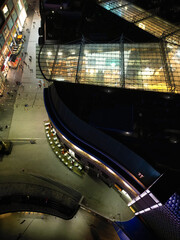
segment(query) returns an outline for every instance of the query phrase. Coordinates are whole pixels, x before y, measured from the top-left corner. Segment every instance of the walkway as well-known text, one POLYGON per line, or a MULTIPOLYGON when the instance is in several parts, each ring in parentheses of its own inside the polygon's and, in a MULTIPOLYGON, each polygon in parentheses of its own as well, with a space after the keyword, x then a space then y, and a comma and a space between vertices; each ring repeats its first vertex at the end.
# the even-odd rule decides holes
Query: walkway
MULTIPOLYGON (((12 122, 9 120, 10 125, 9 132, 0 132, 1 137, 13 140, 14 144, 12 152, 9 156, 4 156, 0 164, 0 175, 5 175, 22 174, 22 169, 24 169, 24 174, 32 174, 50 179, 54 181, 59 182, 74 189, 79 192, 84 196, 84 206, 111 220, 126 221, 132 218, 133 214, 122 199, 118 193, 98 179, 94 179, 88 176, 87 174, 82 178, 73 173, 62 164, 51 149, 45 135, 44 126, 44 121, 48 119, 43 100, 43 89, 39 87, 36 77, 36 45, 38 41, 38 29, 40 25, 40 20, 38 12, 38 0, 36 3, 36 11, 33 16, 28 16, 26 27, 30 29, 29 41, 27 43, 27 50, 28 54, 25 58, 25 62, 30 66, 24 66, 24 70, 22 74, 21 84, 18 89, 14 82, 17 78, 13 74, 9 77, 9 81, 17 91, 17 97, 13 96, 15 103, 13 101, 7 109, 8 114, 13 113, 12 118, 12 122), (30 144, 30 139, 36 139, 36 144, 30 144), (28 57, 30 54, 32 57, 32 62, 29 62, 28 57), (34 22, 36 24, 30 24, 34 22)), ((6 121, 6 115, 4 115, 4 124, 6 121)), ((18 74, 19 70, 15 73, 18 74)))

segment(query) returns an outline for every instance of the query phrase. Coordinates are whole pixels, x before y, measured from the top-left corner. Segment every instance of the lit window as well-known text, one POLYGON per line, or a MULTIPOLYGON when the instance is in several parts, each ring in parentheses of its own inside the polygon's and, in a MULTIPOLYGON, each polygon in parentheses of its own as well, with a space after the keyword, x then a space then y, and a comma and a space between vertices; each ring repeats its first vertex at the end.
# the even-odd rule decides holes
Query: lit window
POLYGON ((3 12, 6 19, 9 14, 7 5, 5 5, 3 9, 3 12))
POLYGON ((47 52, 47 55, 50 56, 52 55, 52 52, 47 52))
POLYGON ((4 14, 6 14, 8 11, 7 5, 5 5, 3 9, 4 14))
POLYGON ((145 25, 143 23, 139 23, 139 27, 144 30, 145 30, 145 25))
POLYGON ((180 50, 177 51, 177 56, 180 57, 180 50))
POLYGON ((21 12, 22 9, 22 5, 20 0, 18 1, 18 5, 21 12))

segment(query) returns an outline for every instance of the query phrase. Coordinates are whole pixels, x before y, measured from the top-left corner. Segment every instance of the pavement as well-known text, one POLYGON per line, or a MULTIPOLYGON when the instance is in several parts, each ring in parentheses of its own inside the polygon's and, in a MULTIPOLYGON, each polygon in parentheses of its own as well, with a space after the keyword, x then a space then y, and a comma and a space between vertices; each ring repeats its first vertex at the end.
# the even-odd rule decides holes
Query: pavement
POLYGON ((6 214, 0 216, 0 239, 5 240, 55 240, 59 239, 68 240, 110 240, 118 240, 119 238, 117 234, 112 225, 107 221, 101 218, 97 217, 86 211, 80 209, 76 215, 73 219, 67 221, 53 216, 49 216, 44 214, 31 212, 14 213, 10 213, 6 214))
POLYGON ((134 217, 134 215, 122 198, 121 195, 112 188, 110 188, 103 182, 97 178, 93 178, 86 174, 82 177, 80 177, 68 169, 56 156, 49 145, 45 135, 44 125, 44 121, 48 120, 48 116, 44 106, 43 95, 43 87, 39 88, 39 81, 36 77, 36 46, 38 42, 38 29, 40 25, 40 17, 38 11, 38 1, 34 1, 36 12, 30 10, 23 30, 26 35, 26 41, 24 46, 23 59, 26 63, 23 69, 11 70, 8 74, 8 80, 4 95, 0 100, 0 124, 3 128, 3 131, 0 131, 0 139, 8 139, 13 141, 13 148, 10 155, 1 156, 0 161, 0 176, 4 175, 9 176, 9 180, 13 175, 22 174, 22 169, 24 169, 24 176, 32 174, 40 177, 44 177, 72 188, 79 192, 84 196, 83 207, 92 211, 112 221, 127 221, 134 217), (36 139, 36 144, 31 144, 30 139, 36 139), (21 85, 17 86, 16 81, 21 81, 21 85), (32 62, 29 61, 29 56, 32 56, 32 62), (25 29, 30 29, 29 33, 25 29), (26 51, 28 55, 24 55, 26 51), (12 94, 7 94, 8 91, 12 94), (7 129, 4 127, 8 125, 7 129))

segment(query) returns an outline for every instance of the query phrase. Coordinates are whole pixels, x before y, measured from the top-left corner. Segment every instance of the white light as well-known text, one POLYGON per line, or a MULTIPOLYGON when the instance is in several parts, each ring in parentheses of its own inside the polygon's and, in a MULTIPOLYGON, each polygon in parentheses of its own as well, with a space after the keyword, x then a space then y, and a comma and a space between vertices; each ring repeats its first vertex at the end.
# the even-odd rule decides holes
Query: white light
POLYGON ((18 2, 18 3, 20 11, 22 10, 22 5, 20 0, 18 2))
POLYGON ((60 57, 63 53, 62 52, 58 52, 58 54, 60 57))
POLYGON ((89 51, 85 50, 84 53, 86 55, 88 55, 89 51))
POLYGON ((130 185, 128 184, 124 181, 123 180, 124 185, 129 188, 131 189, 130 185))
POLYGON ((67 141, 68 141, 66 137, 62 135, 63 138, 67 141))
POLYGON ((74 145, 73 146, 77 151, 81 151, 82 153, 82 150, 78 147, 74 145))
POLYGON ((47 55, 50 56, 52 55, 52 52, 47 52, 47 55))
POLYGON ((64 81, 64 78, 56 78, 56 80, 60 81, 64 81))
POLYGON ((149 195, 157 204, 159 201, 151 192, 149 195))
POLYGON ((131 132, 126 131, 122 133, 126 134, 124 135, 131 135, 131 132))
POLYGON ((146 212, 152 210, 149 208, 147 208, 143 210, 146 212))
POLYGON ((154 70, 148 67, 147 66, 144 70, 143 72, 142 70, 142 75, 153 75, 154 74, 154 70))
POLYGON ((168 49, 169 48, 173 48, 173 46, 169 44, 167 44, 168 49))
POLYGON ((145 192, 150 193, 150 190, 147 189, 145 192))
POLYGON ((143 23, 139 23, 139 27, 143 29, 144 31, 145 29, 145 25, 143 23))
POLYGON ((5 5, 3 9, 4 14, 6 14, 8 11, 7 5, 5 5))
POLYGON ((137 196, 135 199, 137 202, 140 198, 140 196, 137 196))
POLYGON ((127 197, 128 197, 130 201, 131 199, 131 198, 128 193, 124 190, 120 191, 127 197))
POLYGON ((109 168, 106 169, 111 173, 114 174, 114 172, 109 168))
POLYGON ((179 58, 180 56, 180 50, 178 50, 176 54, 179 58))
POLYGON ((90 158, 94 161, 99 163, 99 161, 95 158, 94 157, 89 155, 90 158))
POLYGON ((144 210, 141 210, 139 213, 139 214, 144 213, 144 210))
POLYGON ((131 206, 134 202, 135 204, 135 202, 134 198, 129 204, 128 202, 128 206, 131 206))
POLYGON ((75 157, 75 152, 73 150, 69 149, 69 152, 71 156, 75 157))
POLYGON ((151 209, 159 208, 158 207, 157 203, 156 205, 151 206, 151 209))
POLYGON ((147 192, 144 192, 140 195, 141 197, 142 198, 147 195, 147 192))

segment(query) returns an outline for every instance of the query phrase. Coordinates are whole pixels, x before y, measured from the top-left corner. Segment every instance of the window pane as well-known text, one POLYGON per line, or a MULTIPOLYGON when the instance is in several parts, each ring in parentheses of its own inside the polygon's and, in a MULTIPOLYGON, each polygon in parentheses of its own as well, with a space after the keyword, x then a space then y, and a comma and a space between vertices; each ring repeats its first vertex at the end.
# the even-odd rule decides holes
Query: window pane
POLYGON ((20 0, 18 0, 18 7, 21 12, 22 9, 22 5, 20 0))
POLYGON ((13 3, 12 0, 8 0, 7 4, 10 11, 11 11, 13 7, 13 3))
POLYGON ((12 17, 14 21, 14 24, 16 22, 17 18, 17 14, 14 8, 14 11, 12 13, 12 17))
POLYGON ((4 38, 2 34, 0 34, 0 44, 2 48, 3 46, 5 41, 4 38))
POLYGON ((5 26, 3 30, 3 35, 6 40, 9 34, 9 30, 7 26, 5 26))
POLYGON ((12 30, 13 24, 14 26, 12 18, 10 17, 7 23, 10 30, 11 28, 12 30))
POLYGON ((9 11, 7 6, 6 4, 3 8, 3 13, 6 19, 8 17, 9 13, 9 11))

